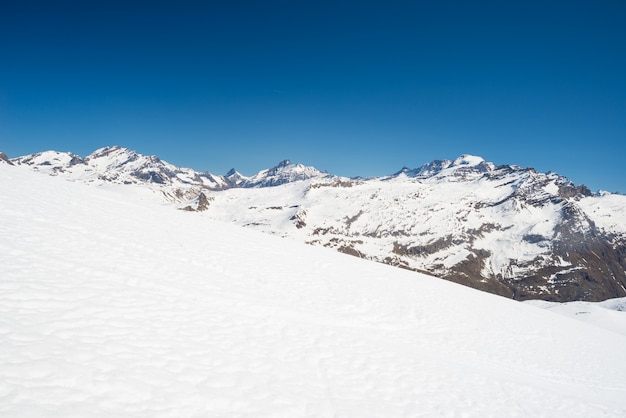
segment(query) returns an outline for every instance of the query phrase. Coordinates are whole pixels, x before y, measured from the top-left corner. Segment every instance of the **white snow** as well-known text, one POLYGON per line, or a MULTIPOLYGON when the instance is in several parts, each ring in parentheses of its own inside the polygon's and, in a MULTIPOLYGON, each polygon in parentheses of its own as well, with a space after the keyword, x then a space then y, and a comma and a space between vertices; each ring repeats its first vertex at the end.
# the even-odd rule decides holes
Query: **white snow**
MULTIPOLYGON (((34 173, 25 167, 0 166, 0 417, 415 417, 419 416, 510 417, 622 417, 626 415, 626 337, 523 304, 426 276, 274 237, 171 208, 146 189, 120 185, 92 186, 34 173)), ((285 200, 283 209, 263 209, 269 219, 278 211, 293 210, 285 200)))
POLYGON ((626 298, 617 298, 608 300, 601 302, 588 302, 580 301, 561 303, 536 300, 528 301, 524 302, 550 311, 612 331, 622 335, 626 336, 626 298))
POLYGON ((579 204, 586 214, 594 221, 596 225, 608 232, 614 232, 626 234, 626 200, 626 195, 614 194, 604 192, 598 196, 586 197, 580 200, 579 204))
POLYGON ((552 195, 557 195, 559 190, 559 189, 558 185, 554 182, 549 182, 551 183, 547 183, 544 187, 545 192, 552 195))
POLYGON ((465 154, 454 160, 455 161, 451 164, 454 166, 465 165, 470 166, 474 166, 479 164, 485 161, 482 157, 465 154))

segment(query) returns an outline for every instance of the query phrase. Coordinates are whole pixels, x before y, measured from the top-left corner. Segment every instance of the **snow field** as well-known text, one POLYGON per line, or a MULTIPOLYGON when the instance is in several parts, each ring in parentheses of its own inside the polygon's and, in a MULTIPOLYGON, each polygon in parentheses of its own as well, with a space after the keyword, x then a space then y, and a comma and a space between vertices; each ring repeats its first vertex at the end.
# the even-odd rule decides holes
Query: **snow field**
POLYGON ((433 278, 247 230, 159 204, 151 191, 121 186, 88 186, 34 173, 24 167, 0 166, 0 417, 403 417, 438 416, 620 417, 626 415, 625 337, 539 309, 433 278))
POLYGON ((538 300, 526 301, 526 303, 584 322, 621 334, 626 336, 626 298, 617 298, 608 300, 601 302, 589 302, 579 301, 563 303, 558 303, 538 300))
POLYGON ((626 205, 626 195, 603 193, 599 196, 593 196, 584 198, 580 202, 580 206, 591 219, 600 227, 608 231, 614 231, 620 233, 626 233, 626 211, 623 209, 626 205))

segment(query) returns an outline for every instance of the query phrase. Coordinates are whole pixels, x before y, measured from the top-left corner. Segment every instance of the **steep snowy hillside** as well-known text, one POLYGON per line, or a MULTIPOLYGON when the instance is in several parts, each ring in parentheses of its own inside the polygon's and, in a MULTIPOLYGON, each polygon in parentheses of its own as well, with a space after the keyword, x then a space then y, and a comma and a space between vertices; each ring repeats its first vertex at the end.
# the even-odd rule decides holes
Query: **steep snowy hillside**
POLYGON ((17 165, 28 166, 38 171, 99 184, 110 183, 141 185, 176 203, 175 207, 191 211, 203 211, 205 216, 317 245, 335 248, 346 253, 434 275, 483 290, 517 299, 542 299, 556 301, 588 300, 595 301, 626 296, 626 196, 606 193, 593 194, 584 186, 577 186, 555 173, 539 173, 532 169, 509 165, 497 166, 476 156, 464 155, 454 160, 434 161, 416 169, 404 168, 396 174, 379 178, 351 179, 332 176, 316 169, 287 161, 249 177, 232 170, 224 177, 175 167, 155 157, 147 157, 121 147, 106 147, 83 159, 68 153, 47 152, 10 160, 17 165))
POLYGON ((520 303, 419 274, 262 234, 155 203, 149 189, 110 184, 88 185, 35 174, 23 167, 0 164, 0 376, 0 415, 10 417, 161 417, 204 416, 253 417, 397 417, 434 416, 623 417, 626 413, 626 363, 622 362, 626 337, 520 303))

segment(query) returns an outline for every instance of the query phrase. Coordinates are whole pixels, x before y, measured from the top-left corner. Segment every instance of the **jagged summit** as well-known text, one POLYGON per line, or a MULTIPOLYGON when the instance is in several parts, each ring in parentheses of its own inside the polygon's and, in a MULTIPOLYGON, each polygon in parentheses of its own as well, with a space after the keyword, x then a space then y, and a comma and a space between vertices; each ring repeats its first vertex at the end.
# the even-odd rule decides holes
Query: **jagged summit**
POLYGON ((224 177, 225 181, 228 183, 229 187, 237 187, 241 186, 243 182, 247 181, 247 177, 238 172, 235 168, 232 168, 232 169, 228 171, 224 177))
POLYGON ((411 169, 406 166, 392 176, 397 176, 402 174, 409 177, 424 179, 434 177, 447 177, 452 180, 457 179, 466 179, 472 176, 479 176, 496 168, 495 164, 485 161, 482 157, 464 154, 453 160, 436 160, 425 164, 416 169, 411 169))
POLYGON ((284 160, 272 168, 260 171, 255 175, 247 179, 242 185, 245 187, 267 187, 276 186, 287 183, 321 177, 327 177, 328 173, 319 170, 311 166, 305 166, 301 164, 294 164, 289 160, 284 160))

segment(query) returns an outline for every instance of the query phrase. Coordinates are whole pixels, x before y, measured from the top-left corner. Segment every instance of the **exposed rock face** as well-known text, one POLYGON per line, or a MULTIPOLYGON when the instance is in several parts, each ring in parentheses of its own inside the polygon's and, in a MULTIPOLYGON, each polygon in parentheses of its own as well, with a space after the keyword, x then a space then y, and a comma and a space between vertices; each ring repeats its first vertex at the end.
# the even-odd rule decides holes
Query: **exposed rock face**
POLYGON ((5 163, 11 165, 13 165, 13 163, 9 160, 7 156, 4 152, 0 152, 0 163, 5 163))
POLYGON ((208 199, 204 193, 201 193, 198 198, 198 205, 196 210, 199 211, 204 211, 208 209, 209 207, 209 203, 208 199))
POLYGON ((90 182, 97 181, 140 185, 160 191, 167 200, 183 204, 182 210, 205 212, 205 216, 331 248, 348 254, 434 275, 459 283, 515 299, 543 299, 556 301, 585 300, 593 301, 626 296, 626 196, 606 193, 594 194, 586 187, 553 173, 538 173, 534 169, 507 165, 497 166, 478 157, 464 155, 453 161, 441 160, 426 164, 417 169, 404 168, 394 175, 372 179, 335 177, 311 167, 285 162, 247 178, 233 169, 223 176, 176 167, 155 157, 147 157, 121 147, 106 147, 83 159, 70 153, 47 152, 10 160, 42 172, 90 182))
POLYGON ((289 219, 293 221, 296 228, 300 229, 305 227, 306 225, 306 217, 307 213, 305 209, 301 209, 294 215, 289 219))
POLYGON ((209 199, 202 191, 194 200, 187 205, 181 208, 181 210, 188 211, 201 212, 205 211, 209 208, 210 202, 209 204, 209 199))

